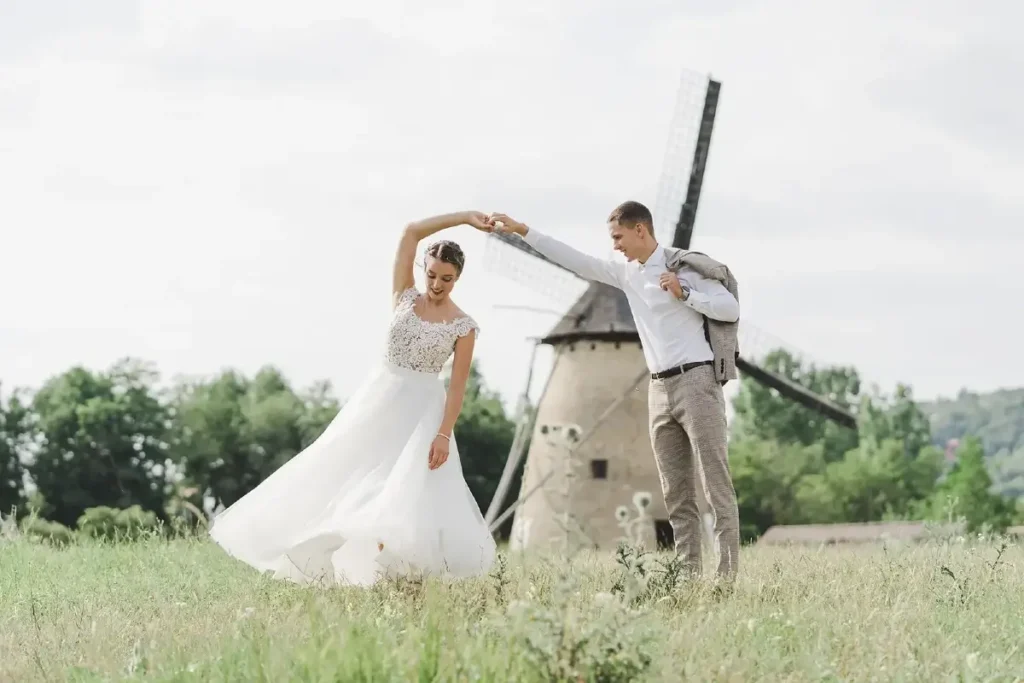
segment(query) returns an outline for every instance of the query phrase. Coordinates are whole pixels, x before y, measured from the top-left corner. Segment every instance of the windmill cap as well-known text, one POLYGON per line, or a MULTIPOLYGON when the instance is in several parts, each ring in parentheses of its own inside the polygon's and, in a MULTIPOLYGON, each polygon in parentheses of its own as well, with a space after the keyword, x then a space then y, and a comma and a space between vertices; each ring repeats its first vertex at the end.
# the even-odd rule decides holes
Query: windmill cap
POLYGON ((584 340, 623 341, 635 341, 639 339, 628 300, 621 289, 599 282, 592 282, 586 290, 561 319, 541 341, 548 344, 584 340))

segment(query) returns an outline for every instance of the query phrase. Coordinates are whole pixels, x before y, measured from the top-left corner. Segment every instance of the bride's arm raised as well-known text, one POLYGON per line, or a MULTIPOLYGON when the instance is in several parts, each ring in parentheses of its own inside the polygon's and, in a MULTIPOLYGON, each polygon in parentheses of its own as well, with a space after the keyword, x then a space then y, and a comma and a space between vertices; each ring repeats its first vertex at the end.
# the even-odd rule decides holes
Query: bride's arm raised
POLYGON ((394 264, 393 285, 393 305, 401 293, 414 286, 413 266, 418 243, 432 234, 453 226, 467 224, 484 231, 490 231, 491 225, 485 213, 474 211, 463 211, 435 216, 408 224, 404 230, 397 251, 394 264))

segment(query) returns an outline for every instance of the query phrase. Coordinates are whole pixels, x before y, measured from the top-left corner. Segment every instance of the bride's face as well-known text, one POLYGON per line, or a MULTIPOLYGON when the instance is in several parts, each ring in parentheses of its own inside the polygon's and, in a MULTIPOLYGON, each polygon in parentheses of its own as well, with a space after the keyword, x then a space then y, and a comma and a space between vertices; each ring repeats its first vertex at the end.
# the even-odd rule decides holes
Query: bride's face
POLYGON ((436 302, 441 301, 448 297, 458 279, 458 273, 456 267, 451 264, 429 256, 425 263, 425 269, 427 289, 426 294, 428 298, 436 302))

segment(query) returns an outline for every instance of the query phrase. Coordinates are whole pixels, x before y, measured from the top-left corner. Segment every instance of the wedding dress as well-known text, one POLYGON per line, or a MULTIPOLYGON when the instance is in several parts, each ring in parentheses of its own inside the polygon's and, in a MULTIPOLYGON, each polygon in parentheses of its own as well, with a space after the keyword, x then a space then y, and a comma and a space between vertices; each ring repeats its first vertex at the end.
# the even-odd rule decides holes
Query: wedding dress
POLYGON ((302 583, 370 585, 383 576, 407 575, 465 577, 487 573, 495 557, 495 542, 464 479, 456 439, 451 437, 448 460, 435 471, 428 468, 429 451, 442 419, 446 394, 440 371, 453 352, 456 339, 479 328, 469 316, 438 323, 422 320, 413 309, 419 291, 412 287, 400 295, 390 324, 386 355, 354 393, 319 438, 214 519, 209 535, 230 555, 276 577, 302 583))

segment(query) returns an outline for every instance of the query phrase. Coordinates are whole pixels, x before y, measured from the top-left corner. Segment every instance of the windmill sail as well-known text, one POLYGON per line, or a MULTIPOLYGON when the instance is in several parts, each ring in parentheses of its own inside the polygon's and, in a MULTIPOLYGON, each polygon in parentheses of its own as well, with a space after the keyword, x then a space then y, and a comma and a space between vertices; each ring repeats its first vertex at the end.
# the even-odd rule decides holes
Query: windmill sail
POLYGON ((694 227, 718 104, 721 83, 705 75, 685 69, 680 79, 674 112, 669 127, 668 136, 654 209, 655 234, 665 239, 671 235, 673 245, 688 249, 694 227))
POLYGON ((769 371, 740 355, 737 361, 737 367, 740 372, 749 376, 761 384, 777 391, 781 395, 787 398, 821 414, 831 420, 843 426, 853 429, 857 429, 857 421, 855 416, 849 411, 839 406, 799 384, 779 374, 769 371))
MULTIPOLYGON (((721 87, 720 83, 709 78, 700 83, 703 87, 703 103, 698 116, 693 105, 698 96, 694 77, 687 71, 680 87, 671 136, 681 144, 670 145, 666 155, 659 191, 660 211, 666 210, 669 204, 675 202, 678 210, 671 213, 678 216, 672 231, 674 247, 689 250, 704 177, 721 87), (675 194, 683 184, 681 174, 675 170, 683 166, 679 157, 688 145, 692 145, 692 159, 688 166, 685 198, 680 202, 675 194)), ((790 379, 759 366, 753 359, 743 356, 742 351, 737 361, 738 369, 758 382, 777 391, 781 395, 823 415, 841 425, 856 429, 856 419, 853 414, 790 379)))

